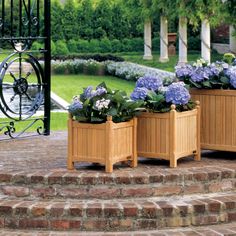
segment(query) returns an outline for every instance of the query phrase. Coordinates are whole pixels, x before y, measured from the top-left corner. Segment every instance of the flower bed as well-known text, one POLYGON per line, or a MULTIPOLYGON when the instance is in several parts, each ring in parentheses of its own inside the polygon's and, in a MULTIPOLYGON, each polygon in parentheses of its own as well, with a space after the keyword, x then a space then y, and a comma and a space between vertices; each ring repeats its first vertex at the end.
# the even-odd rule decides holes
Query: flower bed
POLYGON ((140 77, 145 76, 160 77, 158 78, 167 79, 165 78, 173 79, 174 75, 173 73, 160 70, 153 68, 148 67, 136 64, 129 62, 108 62, 106 65, 106 69, 108 73, 109 74, 110 74, 123 79, 137 81, 140 77))

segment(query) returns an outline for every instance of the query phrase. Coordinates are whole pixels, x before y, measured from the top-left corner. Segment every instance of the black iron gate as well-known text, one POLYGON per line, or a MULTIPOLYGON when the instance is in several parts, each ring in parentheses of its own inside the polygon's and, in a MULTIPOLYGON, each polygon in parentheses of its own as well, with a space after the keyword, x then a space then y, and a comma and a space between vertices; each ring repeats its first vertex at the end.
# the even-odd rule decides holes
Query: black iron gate
POLYGON ((50 0, 0 0, 0 92, 0 140, 38 134, 49 135, 50 131, 50 39, 50 0))

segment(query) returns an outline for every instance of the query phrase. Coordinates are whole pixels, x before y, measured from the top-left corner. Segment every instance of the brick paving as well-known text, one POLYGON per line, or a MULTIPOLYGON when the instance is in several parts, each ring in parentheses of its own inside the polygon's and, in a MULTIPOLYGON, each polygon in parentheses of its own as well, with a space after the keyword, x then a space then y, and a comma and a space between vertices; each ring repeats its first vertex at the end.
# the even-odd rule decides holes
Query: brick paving
POLYGON ((65 231, 61 232, 55 231, 40 231, 34 230, 36 231, 6 230, 0 230, 0 235, 3 236, 188 236, 192 235, 201 236, 236 236, 236 223, 232 223, 230 224, 220 225, 204 227, 179 228, 174 229, 162 230, 139 231, 129 232, 130 231, 122 232, 71 232, 65 231))
MULTIPOLYGON (((12 170, 13 171, 22 171, 33 172, 39 170, 47 171, 49 170, 60 171, 65 171, 66 167, 67 139, 67 132, 53 132, 50 136, 38 136, 30 138, 0 142, 0 171, 12 170)), ((178 161, 178 166, 175 170, 170 170, 168 161, 160 160, 140 159, 138 168, 132 170, 127 166, 115 165, 114 173, 139 173, 147 170, 150 172, 155 171, 156 173, 161 170, 175 172, 173 173, 181 172, 184 170, 204 167, 212 169, 220 169, 223 167, 236 169, 236 154, 232 152, 205 152, 201 162, 193 161, 193 158, 183 158, 178 161)), ((86 171, 86 173, 104 173, 104 167, 99 165, 92 165, 86 164, 82 165, 77 164, 76 167, 79 171, 86 171)))
POLYGON ((4 230, 0 231, 0 235, 118 235, 133 235, 138 236, 157 235, 236 235, 236 160, 236 154, 231 152, 221 152, 203 151, 201 162, 197 162, 190 157, 179 160, 177 168, 171 169, 167 161, 140 158, 138 167, 133 169, 124 164, 115 165, 113 174, 104 173, 104 166, 85 163, 76 165, 76 171, 66 171, 67 132, 54 132, 49 136, 43 136, 24 139, 0 142, 0 228, 31 229, 35 231, 14 231, 4 230), (80 233, 76 231, 102 231, 93 233, 80 233), (41 229, 58 231, 38 231, 41 229), (203 226, 205 227, 191 228, 195 226, 203 226), (105 230, 111 233, 101 233, 105 230), (174 229, 167 230, 170 226, 174 229), (124 231, 119 233, 114 231, 124 231))

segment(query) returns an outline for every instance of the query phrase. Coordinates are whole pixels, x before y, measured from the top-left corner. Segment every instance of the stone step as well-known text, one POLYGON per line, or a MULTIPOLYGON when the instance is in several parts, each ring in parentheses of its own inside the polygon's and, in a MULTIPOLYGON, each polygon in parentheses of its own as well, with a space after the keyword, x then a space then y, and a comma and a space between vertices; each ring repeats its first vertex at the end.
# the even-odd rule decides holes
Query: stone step
POLYGON ((187 227, 196 226, 213 225, 225 223, 236 222, 236 193, 226 193, 208 194, 177 197, 168 199, 160 198, 132 199, 94 200, 73 200, 69 199, 65 200, 45 200, 41 201, 35 200, 22 200, 16 199, 12 200, 4 199, 0 200, 0 224, 2 228, 58 230, 87 231, 125 231, 140 230, 165 229, 171 227, 187 227))
POLYGON ((117 198, 135 198, 178 195, 200 194, 220 192, 231 191, 236 190, 236 166, 231 167, 217 167, 213 168, 207 167, 203 167, 183 169, 163 169, 156 172, 151 169, 136 169, 127 171, 117 171, 111 174, 107 174, 103 172, 93 171, 69 171, 65 170, 55 171, 50 171, 20 172, 15 171, 11 172, 0 172, 0 195, 5 196, 23 198, 44 198, 48 199, 56 197, 59 198, 91 199, 96 198, 102 199, 117 198))
POLYGON ((25 230, 12 230, 4 229, 0 230, 0 235, 3 236, 17 236, 15 235, 22 236, 191 236, 236 236, 236 223, 231 223, 229 224, 223 224, 210 226, 198 227, 190 227, 171 229, 166 230, 134 231, 129 231, 117 233, 118 232, 73 232, 65 230, 61 232, 57 231, 25 230))

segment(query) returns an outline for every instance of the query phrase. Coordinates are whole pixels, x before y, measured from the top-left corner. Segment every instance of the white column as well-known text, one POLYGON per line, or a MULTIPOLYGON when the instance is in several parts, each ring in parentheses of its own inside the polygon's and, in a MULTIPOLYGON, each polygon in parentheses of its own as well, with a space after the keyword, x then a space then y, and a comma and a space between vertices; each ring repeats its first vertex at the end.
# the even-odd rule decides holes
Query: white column
POLYGON ((210 39, 210 25, 208 20, 206 19, 202 21, 201 26, 201 57, 207 61, 210 62, 211 58, 210 39))
POLYGON ((160 28, 160 56, 159 61, 161 62, 165 62, 169 61, 168 54, 168 22, 166 17, 165 16, 161 16, 160 21, 161 21, 160 28))
POLYGON ((152 52, 152 44, 151 27, 151 22, 150 20, 146 20, 144 26, 144 54, 143 59, 147 60, 151 60, 153 59, 152 52))
POLYGON ((178 64, 183 64, 187 63, 187 18, 185 17, 180 17, 179 20, 179 60, 178 64))
POLYGON ((230 33, 229 37, 230 41, 230 50, 231 52, 236 54, 236 28, 232 25, 230 25, 230 29, 229 33, 230 33))

